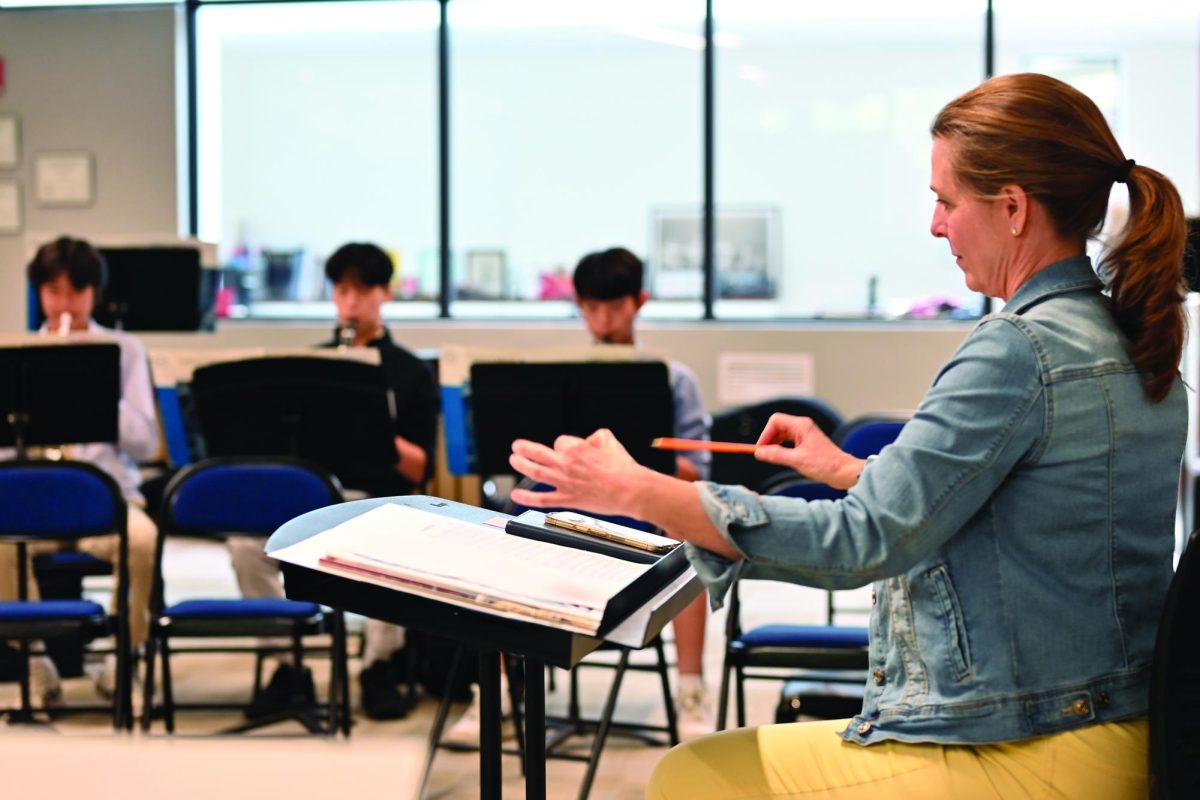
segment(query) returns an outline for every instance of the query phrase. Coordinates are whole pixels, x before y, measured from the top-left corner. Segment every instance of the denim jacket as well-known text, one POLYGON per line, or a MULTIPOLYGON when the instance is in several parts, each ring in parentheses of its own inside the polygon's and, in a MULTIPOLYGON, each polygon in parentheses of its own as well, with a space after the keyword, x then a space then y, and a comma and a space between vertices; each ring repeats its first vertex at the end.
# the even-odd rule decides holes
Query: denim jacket
POLYGON ((689 556, 718 603, 735 577, 768 578, 836 589, 875 583, 870 626, 870 664, 863 708, 841 735, 862 745, 888 740, 975 744, 1014 740, 1143 715, 1147 708, 1150 665, 1160 609, 1171 577, 1177 483, 1187 424, 1185 389, 1180 380, 1158 405, 1149 401, 1087 257, 1057 262, 1032 276, 999 312, 983 319, 940 373, 900 437, 868 465, 844 501, 807 501, 758 495, 742 487, 701 484, 700 495, 710 519, 744 559, 735 562, 689 545, 689 556))

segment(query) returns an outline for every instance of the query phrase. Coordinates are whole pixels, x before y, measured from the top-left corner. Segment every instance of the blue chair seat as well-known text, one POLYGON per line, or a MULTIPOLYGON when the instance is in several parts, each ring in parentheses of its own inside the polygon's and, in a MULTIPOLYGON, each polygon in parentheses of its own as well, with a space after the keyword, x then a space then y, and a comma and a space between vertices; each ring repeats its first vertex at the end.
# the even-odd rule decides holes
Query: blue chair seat
POLYGON ((273 618, 303 619, 318 614, 321 608, 315 603, 277 598, 239 598, 237 599, 212 599, 184 601, 171 606, 164 611, 164 615, 176 620, 222 618, 220 619, 273 618))
POLYGON ((748 647, 866 648, 869 644, 868 628, 862 627, 807 626, 797 625, 771 624, 757 627, 744 633, 738 638, 739 642, 748 647))
POLYGON ((83 600, 45 600, 36 603, 12 601, 0 602, 0 620, 9 621, 34 620, 76 620, 92 618, 103 620, 107 615, 105 609, 97 603, 83 600))

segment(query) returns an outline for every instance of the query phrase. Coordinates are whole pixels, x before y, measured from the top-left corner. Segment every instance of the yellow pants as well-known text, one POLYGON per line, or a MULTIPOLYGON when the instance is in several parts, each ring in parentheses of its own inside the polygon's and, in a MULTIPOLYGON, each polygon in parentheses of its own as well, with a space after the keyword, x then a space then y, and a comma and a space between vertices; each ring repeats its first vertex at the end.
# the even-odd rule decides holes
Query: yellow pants
POLYGON ((866 746, 846 742, 837 735, 846 725, 846 720, 771 725, 718 733, 687 742, 671 750, 658 765, 645 792, 648 799, 750 799, 773 798, 903 800, 961 800, 1033 798, 1145 798, 1148 794, 1148 725, 1144 718, 1128 722, 1104 724, 1019 742, 972 746, 900 743, 892 741, 866 746))

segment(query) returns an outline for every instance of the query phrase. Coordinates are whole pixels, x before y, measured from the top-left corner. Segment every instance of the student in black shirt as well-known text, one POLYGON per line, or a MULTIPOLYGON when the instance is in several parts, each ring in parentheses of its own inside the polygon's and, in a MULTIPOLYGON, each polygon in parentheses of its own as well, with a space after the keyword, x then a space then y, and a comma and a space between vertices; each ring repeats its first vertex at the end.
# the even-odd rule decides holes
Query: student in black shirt
MULTIPOLYGON (((432 474, 439 402, 432 372, 422 361, 392 340, 382 319, 382 306, 391 299, 390 284, 394 269, 391 258, 375 244, 351 243, 340 247, 326 262, 325 272, 332 285, 339 320, 334 339, 322 346, 373 347, 380 351, 382 368, 395 402, 396 415, 394 441, 398 458, 394 474, 380 475, 346 488, 355 494, 375 496, 404 495, 422 487, 432 474)), ((399 693, 391 656, 404 645, 404 628, 388 623, 367 619, 360 681, 364 711, 371 719, 396 719, 407 715, 411 700, 399 693)), ((277 564, 263 554, 260 540, 230 539, 231 556, 242 594, 248 597, 283 596, 277 564)), ((252 716, 264 715, 286 706, 290 699, 293 667, 286 653, 281 655, 275 673, 247 712, 252 716)), ((301 677, 304 685, 312 687, 311 673, 301 677)))

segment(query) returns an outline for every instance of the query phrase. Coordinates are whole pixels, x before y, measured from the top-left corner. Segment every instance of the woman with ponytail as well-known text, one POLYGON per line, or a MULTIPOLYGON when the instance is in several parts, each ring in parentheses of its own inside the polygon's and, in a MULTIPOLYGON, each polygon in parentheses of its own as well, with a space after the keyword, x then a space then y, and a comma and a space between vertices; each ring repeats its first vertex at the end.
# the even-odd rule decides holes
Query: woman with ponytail
POLYGON ((932 190, 937 198, 930 233, 946 240, 968 287, 1005 301, 1002 310, 983 319, 939 374, 899 438, 868 464, 839 450, 808 420, 776 415, 761 434, 756 456, 849 491, 842 501, 812 501, 760 496, 742 487, 685 483, 638 466, 605 430, 584 439, 560 437, 553 448, 518 440, 510 461, 519 472, 557 488, 549 493, 513 493, 516 503, 620 513, 648 521, 688 542, 688 555, 716 604, 737 577, 769 578, 840 590, 875 582, 863 710, 851 720, 775 725, 708 736, 674 748, 659 764, 646 794, 653 798, 971 798, 1066 797, 1145 798, 1148 789, 1147 702, 1156 626, 1171 576, 1177 483, 1187 426, 1187 403, 1178 371, 1184 335, 1182 274, 1185 222, 1178 194, 1167 178, 1123 154, 1097 107, 1079 91, 1047 76, 1020 73, 990 80, 947 104, 932 123, 932 190), (1094 268, 1086 253, 1088 239, 1099 234, 1114 184, 1126 185, 1129 220, 1094 268))

